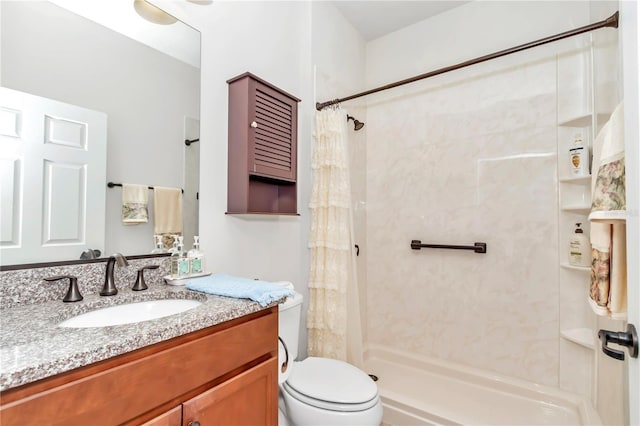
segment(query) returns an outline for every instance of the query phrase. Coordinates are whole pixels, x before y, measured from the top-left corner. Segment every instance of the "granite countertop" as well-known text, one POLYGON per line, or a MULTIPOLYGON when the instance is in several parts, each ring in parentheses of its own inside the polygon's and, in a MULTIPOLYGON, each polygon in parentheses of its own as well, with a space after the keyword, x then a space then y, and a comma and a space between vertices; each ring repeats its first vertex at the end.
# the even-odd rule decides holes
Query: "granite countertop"
POLYGON ((187 290, 183 287, 160 284, 151 286, 146 291, 136 292, 129 289, 120 289, 117 295, 109 297, 87 294, 82 302, 64 303, 60 300, 46 303, 4 309, 0 318, 0 391, 22 385, 128 352, 265 309, 257 303, 246 299, 236 299, 209 295, 187 290), (60 322, 76 315, 104 307, 127 303, 162 299, 186 299, 199 300, 202 304, 185 312, 153 320, 123 325, 93 328, 68 328, 56 327, 60 322))

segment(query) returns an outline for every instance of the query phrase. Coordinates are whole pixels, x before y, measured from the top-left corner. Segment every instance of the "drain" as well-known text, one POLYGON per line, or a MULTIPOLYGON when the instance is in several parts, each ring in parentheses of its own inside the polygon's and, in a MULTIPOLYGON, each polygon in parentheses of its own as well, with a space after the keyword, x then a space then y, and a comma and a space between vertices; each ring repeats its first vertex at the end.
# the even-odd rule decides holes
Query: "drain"
POLYGON ((378 381, 378 377, 376 375, 370 374, 369 373, 369 377, 375 382, 377 382, 378 381))

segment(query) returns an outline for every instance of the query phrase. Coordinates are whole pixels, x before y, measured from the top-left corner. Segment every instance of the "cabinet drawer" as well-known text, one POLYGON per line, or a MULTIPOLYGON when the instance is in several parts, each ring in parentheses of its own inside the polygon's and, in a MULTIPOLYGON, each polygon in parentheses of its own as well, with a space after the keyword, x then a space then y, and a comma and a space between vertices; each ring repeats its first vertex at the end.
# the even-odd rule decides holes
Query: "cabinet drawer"
POLYGON ((40 383, 32 385, 36 390, 32 395, 24 389, 20 389, 21 398, 0 406, 0 423, 5 426, 16 424, 120 424, 180 397, 197 388, 206 384, 263 356, 272 356, 277 353, 277 310, 272 309, 270 314, 227 328, 212 327, 209 335, 203 330, 175 339, 169 347, 166 342, 158 344, 158 352, 133 353, 123 355, 108 361, 113 367, 98 372, 90 366, 83 368, 87 370, 86 377, 75 375, 71 381, 51 379, 56 385, 48 388, 40 383))

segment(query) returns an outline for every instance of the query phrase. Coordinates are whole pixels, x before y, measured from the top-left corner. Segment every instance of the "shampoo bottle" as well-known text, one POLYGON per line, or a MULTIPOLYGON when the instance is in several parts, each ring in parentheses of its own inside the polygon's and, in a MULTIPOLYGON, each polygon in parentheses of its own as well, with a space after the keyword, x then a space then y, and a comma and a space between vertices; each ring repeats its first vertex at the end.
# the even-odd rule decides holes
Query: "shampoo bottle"
POLYGON ((570 168, 572 176, 589 176, 589 149, 587 145, 583 140, 581 134, 576 134, 572 145, 569 150, 570 168))
POLYGON ((576 266, 582 266, 586 267, 591 265, 591 248, 590 243, 581 226, 581 223, 576 223, 576 227, 569 241, 569 264, 576 266))
POLYGON ((190 265, 191 274, 199 274, 203 273, 204 269, 204 253, 201 252, 199 248, 199 237, 194 235, 194 240, 193 247, 188 253, 188 257, 190 265))

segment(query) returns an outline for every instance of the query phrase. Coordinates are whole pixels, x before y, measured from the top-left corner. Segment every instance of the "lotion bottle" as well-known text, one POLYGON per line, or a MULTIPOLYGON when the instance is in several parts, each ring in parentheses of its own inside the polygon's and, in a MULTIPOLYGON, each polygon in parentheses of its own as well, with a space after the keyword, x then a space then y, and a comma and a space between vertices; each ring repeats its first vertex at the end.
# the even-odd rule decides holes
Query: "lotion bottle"
POLYGON ((569 264, 576 266, 581 266, 586 267, 591 265, 591 248, 590 243, 581 226, 581 223, 575 223, 576 227, 572 235, 569 240, 569 264))
POLYGON ((583 140, 582 135, 579 133, 575 135, 573 143, 569 151, 570 168, 572 176, 589 176, 589 149, 587 145, 583 140))

